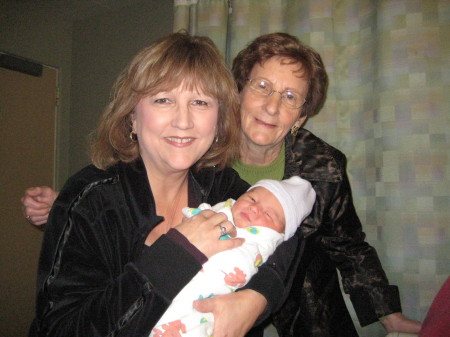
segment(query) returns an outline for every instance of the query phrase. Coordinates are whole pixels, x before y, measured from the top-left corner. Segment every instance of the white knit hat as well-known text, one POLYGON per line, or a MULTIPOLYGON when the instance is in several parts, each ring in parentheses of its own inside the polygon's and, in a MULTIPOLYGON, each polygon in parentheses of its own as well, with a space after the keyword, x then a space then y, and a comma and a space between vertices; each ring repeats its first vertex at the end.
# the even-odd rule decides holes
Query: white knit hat
POLYGON ((316 194, 309 181, 303 179, 297 176, 294 176, 290 178, 282 181, 267 179, 261 180, 251 186, 248 190, 258 187, 262 187, 272 192, 279 201, 282 206, 285 216, 286 223, 285 226, 284 241, 285 241, 292 237, 296 231, 298 227, 310 213, 313 207, 316 198, 316 194))

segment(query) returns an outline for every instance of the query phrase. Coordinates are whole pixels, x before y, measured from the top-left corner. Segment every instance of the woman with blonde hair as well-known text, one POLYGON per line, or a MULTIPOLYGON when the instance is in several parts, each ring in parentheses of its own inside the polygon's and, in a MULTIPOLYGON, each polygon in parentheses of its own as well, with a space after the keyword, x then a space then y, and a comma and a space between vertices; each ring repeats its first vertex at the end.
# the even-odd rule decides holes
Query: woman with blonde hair
POLYGON ((213 254, 242 245, 242 239, 218 240, 225 231, 235 237, 236 231, 225 215, 209 211, 182 222, 182 207, 203 202, 214 203, 225 197, 237 197, 245 191, 248 185, 242 181, 234 171, 226 167, 235 157, 237 152, 238 112, 238 97, 234 82, 216 47, 208 38, 193 37, 179 33, 161 39, 139 53, 117 79, 111 101, 105 110, 92 140, 92 164, 78 172, 67 181, 55 202, 48 219, 40 259, 37 286, 38 290, 36 314, 29 336, 147 336, 176 295, 201 268, 202 264, 213 254))

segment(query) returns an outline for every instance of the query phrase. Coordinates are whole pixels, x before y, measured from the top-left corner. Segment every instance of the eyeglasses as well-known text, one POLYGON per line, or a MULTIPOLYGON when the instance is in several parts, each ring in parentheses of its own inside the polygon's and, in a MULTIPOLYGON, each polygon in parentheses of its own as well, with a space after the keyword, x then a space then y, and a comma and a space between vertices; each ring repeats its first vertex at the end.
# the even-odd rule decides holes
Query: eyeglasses
POLYGON ((287 108, 298 109, 302 107, 306 100, 302 95, 295 91, 291 90, 285 90, 281 92, 273 89, 273 84, 269 81, 265 79, 259 78, 255 78, 253 79, 248 79, 249 85, 252 90, 257 94, 263 96, 269 97, 275 92, 279 93, 281 97, 281 101, 287 108))

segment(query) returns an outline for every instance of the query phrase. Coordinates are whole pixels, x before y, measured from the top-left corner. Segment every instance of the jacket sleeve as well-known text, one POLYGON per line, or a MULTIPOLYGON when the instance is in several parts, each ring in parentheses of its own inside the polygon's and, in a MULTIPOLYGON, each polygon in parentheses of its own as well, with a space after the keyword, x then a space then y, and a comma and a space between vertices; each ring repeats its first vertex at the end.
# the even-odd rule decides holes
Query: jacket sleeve
POLYGON ((152 328, 167 308, 174 297, 202 267, 197 260, 180 246, 164 235, 150 247, 144 246, 138 237, 125 203, 107 200, 103 194, 93 191, 69 204, 60 201, 52 212, 45 235, 39 269, 37 315, 30 332, 30 336, 92 336, 147 336, 152 328))
POLYGON ((314 189, 323 189, 317 194, 323 194, 326 198, 321 198, 316 206, 316 212, 323 213, 315 218, 322 219, 320 245, 322 249, 335 264, 341 273, 344 291, 349 294, 358 318, 363 327, 376 321, 381 317, 396 312, 400 312, 401 308, 398 290, 396 286, 390 285, 381 264, 375 249, 365 241, 365 235, 353 204, 349 181, 345 171, 345 157, 343 163, 343 178, 341 182, 331 183, 324 182, 315 184, 314 189))

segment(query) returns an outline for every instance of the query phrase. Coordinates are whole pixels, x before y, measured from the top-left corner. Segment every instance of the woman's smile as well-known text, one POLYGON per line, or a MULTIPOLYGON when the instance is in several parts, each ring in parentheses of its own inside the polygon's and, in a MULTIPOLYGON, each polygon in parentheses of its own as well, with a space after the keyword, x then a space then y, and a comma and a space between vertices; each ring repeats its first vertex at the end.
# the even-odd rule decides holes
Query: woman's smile
POLYGON ((255 117, 255 121, 260 125, 264 127, 272 128, 276 127, 276 124, 266 122, 262 120, 255 117))
POLYGON ((188 169, 200 159, 207 151, 213 142, 216 132, 219 105, 217 99, 209 96, 200 90, 187 90, 183 83, 177 87, 167 91, 161 92, 142 98, 137 104, 133 117, 133 128, 138 137, 141 156, 147 168, 157 169, 163 172, 170 172, 188 169))
POLYGON ((177 147, 182 147, 191 145, 195 140, 195 138, 189 137, 179 137, 173 136, 171 137, 165 137, 165 140, 170 144, 177 147))

